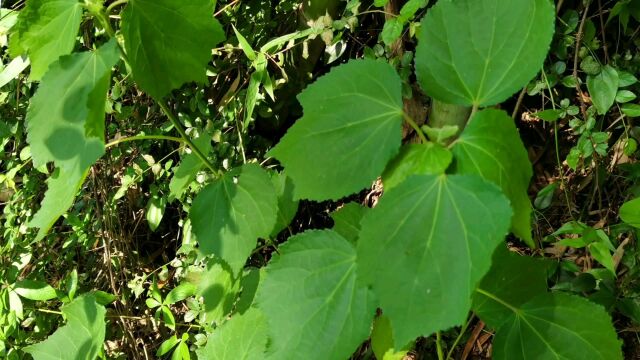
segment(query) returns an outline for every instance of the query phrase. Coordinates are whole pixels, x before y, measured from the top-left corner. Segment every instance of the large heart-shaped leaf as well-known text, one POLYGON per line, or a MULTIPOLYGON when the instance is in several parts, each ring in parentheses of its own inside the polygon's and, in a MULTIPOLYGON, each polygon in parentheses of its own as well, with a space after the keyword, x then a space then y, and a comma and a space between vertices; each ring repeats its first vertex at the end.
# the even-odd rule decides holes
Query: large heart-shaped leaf
MULTIPOLYGON (((546 280, 548 275, 546 271, 550 264, 542 260, 510 253, 504 245, 497 248, 493 256, 491 268, 481 281, 479 287, 508 302, 513 306, 520 306, 538 295, 546 293, 548 288, 546 280)), ((498 327, 514 313, 503 305, 483 295, 476 293, 473 298, 473 311, 488 325, 494 328, 498 327)))
POLYGON ((304 116, 293 125, 279 143, 270 153, 282 163, 295 185, 294 191, 295 197, 316 200, 336 199, 356 192, 370 185, 384 169, 386 164, 397 152, 400 146, 403 105, 401 95, 401 80, 392 66, 385 62, 370 60, 356 60, 340 66, 319 79, 300 94, 298 98, 304 109, 304 116))
POLYGON ((229 264, 236 276, 257 244, 257 238, 267 238, 275 225, 277 210, 277 200, 271 180, 268 174, 256 164, 247 164, 237 170, 227 173, 221 178, 202 189, 194 200, 190 213, 192 227, 202 252, 206 254, 214 254, 229 264))
POLYGON ((17 24, 13 27, 10 42, 10 49, 13 56, 28 54, 31 61, 31 68, 30 79, 35 80, 40 80, 51 64, 57 60, 60 56, 69 54, 73 50, 82 18, 82 3, 77 0, 31 0, 26 2, 24 9, 19 13, 17 24))
POLYGON ((431 96, 445 103, 464 105, 487 106, 499 103, 527 84, 541 68, 549 48, 554 30, 555 10, 550 0, 530 0, 524 1, 502 0, 451 0, 440 1, 430 9, 422 22, 420 37, 416 53, 416 74, 423 89, 431 96))
POLYGON ((395 336, 396 348, 400 348, 416 337, 423 335, 427 336, 437 331, 447 329, 463 322, 471 305, 471 296, 477 284, 490 267, 492 253, 507 233, 511 216, 509 201, 496 186, 472 175, 414 175, 383 195, 377 206, 367 213, 361 222, 362 229, 358 243, 358 276, 364 284, 370 285, 379 299, 383 313, 390 318, 395 336))
POLYGON ((40 209, 28 225, 40 228, 37 238, 41 239, 53 224, 72 204, 89 168, 104 152, 104 113, 107 91, 109 86, 111 70, 120 58, 115 39, 93 52, 85 52, 61 57, 52 64, 31 102, 27 115, 28 140, 31 147, 34 166, 38 167, 52 161, 58 169, 48 181, 48 188, 40 209))
POLYGON ((215 2, 210 0, 191 0, 187 1, 163 0, 130 0, 122 14, 122 30, 126 49, 132 69, 133 77, 142 89, 155 98, 162 98, 171 91, 190 81, 205 82, 206 64, 211 58, 211 49, 225 38, 224 32, 220 24, 213 16, 215 2))
POLYGON ((602 306, 591 302, 583 298, 560 293, 540 295, 518 308, 512 308, 513 315, 500 327, 496 330, 496 334, 493 344, 493 355, 495 360, 538 359, 565 359, 569 360, 600 359, 612 360, 623 359, 621 348, 621 343, 618 339, 610 317, 602 306))
POLYGON ((94 295, 83 295, 61 309, 67 320, 67 324, 61 327, 44 341, 24 348, 24 351, 32 355, 35 360, 84 359, 95 359, 101 351, 105 335, 105 308, 97 303, 94 295))
POLYGON ((483 321, 496 330, 493 346, 494 359, 566 359, 570 360, 593 359, 621 359, 620 343, 617 339, 610 317, 602 307, 585 299, 560 293, 547 293, 546 281, 548 264, 543 261, 509 253, 503 246, 494 253, 492 267, 480 284, 474 296, 474 310, 483 321))
POLYGON ((309 231, 293 237, 278 250, 280 254, 268 265, 265 278, 259 285, 257 296, 257 305, 264 313, 268 320, 271 343, 268 353, 270 359, 347 359, 369 335, 371 323, 375 314, 375 308, 370 291, 356 284, 356 251, 349 242, 333 231, 322 231, 309 231))
POLYGON ((535 247, 531 233, 531 216, 532 208, 528 193, 529 183, 533 173, 528 155, 513 121, 504 111, 491 109, 477 112, 453 146, 454 161, 454 172, 461 174, 476 174, 500 186, 505 194, 509 197, 514 213, 511 227, 513 232, 530 246, 535 247))

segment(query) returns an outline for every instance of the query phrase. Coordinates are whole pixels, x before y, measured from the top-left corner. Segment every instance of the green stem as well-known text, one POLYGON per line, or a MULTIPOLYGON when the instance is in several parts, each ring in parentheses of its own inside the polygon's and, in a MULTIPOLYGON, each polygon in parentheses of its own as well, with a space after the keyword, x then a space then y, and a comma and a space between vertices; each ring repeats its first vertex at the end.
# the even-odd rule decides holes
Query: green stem
POLYGON ((125 142, 135 141, 142 140, 149 140, 153 139, 158 140, 166 140, 184 143, 186 142, 181 138, 169 136, 159 135, 138 135, 136 136, 126 137, 114 140, 106 144, 104 148, 109 148, 125 142))
POLYGON ((402 112, 403 117, 406 122, 415 130, 419 137, 422 143, 427 143, 428 141, 424 134, 420 128, 417 124, 409 115, 404 112, 402 112))
MULTIPOLYGON (((433 128, 438 129, 447 126, 458 126, 458 134, 460 134, 465 127, 468 121, 473 114, 472 108, 465 106, 448 104, 432 98, 431 108, 429 114, 428 125, 433 128)), ((451 141, 455 140, 455 136, 449 140, 451 141)))
POLYGON ((220 171, 216 169, 213 165, 195 144, 191 140, 189 136, 187 135, 183 125, 182 124, 169 108, 167 104, 164 100, 156 100, 156 101, 164 113, 169 119, 181 136, 185 143, 191 148, 194 153, 203 163, 209 170, 216 174, 221 175, 220 171))
POLYGON ((106 12, 108 14, 110 14, 113 9, 118 6, 123 4, 127 4, 128 2, 128 0, 116 0, 107 7, 106 12))
POLYGON ((455 349, 460 341, 462 337, 465 333, 473 318, 473 314, 471 314, 461 329, 459 333, 451 347, 447 355, 445 360, 449 360, 452 356, 455 349))
POLYGON ((442 341, 441 337, 441 333, 439 332, 440 331, 436 332, 436 344, 438 359, 441 360, 445 360, 444 353, 442 347, 441 341, 442 341))

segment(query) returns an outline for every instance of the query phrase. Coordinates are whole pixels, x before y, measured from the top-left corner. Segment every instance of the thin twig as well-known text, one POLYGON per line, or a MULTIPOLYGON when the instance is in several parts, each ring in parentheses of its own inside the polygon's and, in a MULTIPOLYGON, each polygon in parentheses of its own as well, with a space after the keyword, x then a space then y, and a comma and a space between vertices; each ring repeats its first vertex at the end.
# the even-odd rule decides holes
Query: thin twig
POLYGON ((580 81, 577 71, 578 71, 578 63, 580 48, 583 36, 584 26, 587 18, 590 2, 587 2, 583 14, 576 37, 575 50, 573 68, 573 76, 576 82, 576 88, 580 104, 580 109, 583 116, 583 120, 586 121, 588 116, 586 111, 587 107, 585 102, 583 93, 581 88, 580 81))

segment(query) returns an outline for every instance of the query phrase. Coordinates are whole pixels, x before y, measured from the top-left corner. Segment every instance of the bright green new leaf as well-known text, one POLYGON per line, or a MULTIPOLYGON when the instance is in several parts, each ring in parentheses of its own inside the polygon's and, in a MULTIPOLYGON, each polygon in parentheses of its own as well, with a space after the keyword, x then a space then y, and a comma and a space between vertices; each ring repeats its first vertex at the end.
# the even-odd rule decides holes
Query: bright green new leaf
POLYGON ((622 220, 626 223, 637 228, 640 228, 640 197, 635 199, 624 203, 620 209, 620 213, 619 215, 622 220))
MULTIPOLYGON (((499 245, 493 255, 491 268, 481 281, 479 288, 509 303, 513 306, 519 307, 537 295, 546 293, 548 288, 547 283, 547 270, 549 263, 527 256, 521 256, 511 252, 503 245, 499 245)), ((476 292, 473 297, 473 311, 488 325, 493 328, 497 328, 513 314, 511 310, 493 299, 476 292)))
POLYGON ((391 321, 397 349, 419 336, 427 336, 437 331, 462 324, 471 305, 471 296, 476 286, 491 265, 491 255, 507 233, 512 213, 507 199, 496 186, 472 175, 414 175, 383 195, 377 206, 370 211, 361 222, 362 228, 358 242, 358 276, 361 281, 371 287, 378 298, 383 312, 391 321))
POLYGON ((82 17, 82 3, 77 0, 31 0, 26 2, 26 6, 19 14, 17 23, 12 29, 10 41, 10 49, 13 56, 28 54, 32 65, 30 76, 32 80, 40 80, 51 64, 58 60, 60 56, 70 54, 75 44, 82 17))
POLYGON ((146 219, 150 229, 153 233, 157 230, 163 217, 166 206, 166 198, 162 196, 158 195, 154 195, 149 199, 146 211, 146 219))
POLYGON ((450 151, 438 144, 431 143, 425 144, 409 144, 402 147, 399 154, 388 164, 382 176, 383 183, 385 191, 387 191, 401 183, 408 177, 415 174, 432 174, 436 175, 444 173, 451 163, 452 159, 452 155, 450 151))
POLYGON ((208 261, 207 267, 204 271, 190 274, 190 278, 195 278, 194 281, 197 285, 197 295, 203 298, 204 302, 204 310, 206 315, 205 322, 210 324, 211 323, 221 324, 227 315, 231 313, 239 288, 239 282, 235 280, 229 266, 214 258, 208 261))
POLYGON ((248 360, 264 360, 267 343, 267 325, 265 317, 259 310, 253 308, 241 315, 235 315, 221 327, 216 329, 209 337, 205 347, 196 351, 199 360, 235 360, 239 359, 248 360))
POLYGON ((211 49, 225 38, 224 32, 218 21, 213 18, 214 2, 210 0, 190 0, 186 2, 171 0, 130 0, 122 13, 122 32, 125 42, 125 46, 132 69, 133 77, 141 88, 154 98, 159 99, 165 96, 171 91, 190 81, 205 82, 206 64, 211 60, 211 49))
POLYGON ((618 339, 610 317, 604 308, 583 298, 560 293, 539 295, 521 306, 517 307, 505 302, 505 306, 510 307, 512 315, 504 324, 497 329, 493 344, 493 355, 496 360, 540 359, 565 359, 569 360, 600 359, 613 360, 622 359, 621 343, 618 339))
POLYGON ((10 82, 15 79, 30 65, 30 61, 26 57, 20 56, 15 58, 8 64, 4 67, 0 73, 0 88, 1 88, 10 82))
POLYGON ((267 318, 269 325, 270 345, 267 358, 280 360, 291 359, 347 359, 369 335, 370 328, 375 312, 372 294, 365 288, 359 287, 356 281, 356 251, 350 243, 335 232, 328 230, 321 231, 309 231, 293 237, 278 249, 280 254, 272 260, 267 267, 266 276, 259 285, 256 302, 267 318))
POLYGON ((227 174, 201 190, 193 202, 190 215, 193 230, 202 252, 206 254, 213 254, 229 264, 234 274, 238 273, 255 247, 258 238, 267 238, 273 229, 276 222, 277 208, 277 200, 274 189, 268 174, 256 164, 248 164, 227 174))
POLYGON ((606 64, 598 75, 589 75, 587 78, 587 88, 598 113, 602 115, 608 111, 614 103, 618 89, 619 82, 618 73, 613 67, 606 64))
MULTIPOLYGON (((171 200, 180 198, 184 192, 195 179, 199 171, 201 171, 204 165, 201 159, 194 153, 190 152, 183 157, 181 162, 174 171, 174 174, 169 184, 170 193, 169 198, 171 200)), ((193 140, 194 143, 202 153, 206 155, 212 150, 211 141, 208 136, 203 135, 193 140)))
POLYGON ((52 335, 45 340, 37 344, 26 347, 24 351, 32 355, 35 360, 59 360, 63 359, 76 360, 95 359, 101 351, 105 335, 105 308, 97 303, 94 295, 83 295, 72 302, 62 307, 61 310, 67 320, 67 324, 61 327, 52 335))
POLYGON ((451 0, 438 2, 429 11, 422 22, 418 46, 416 50, 416 72, 419 82, 426 93, 445 103, 464 105, 489 106, 503 101, 527 84, 541 68, 549 48, 554 30, 555 9, 549 0, 514 1, 510 0, 451 0))
POLYGON ((304 116, 293 125, 275 148, 269 153, 282 163, 295 186, 294 197, 316 200, 336 199, 356 192, 370 185, 384 169, 386 164, 397 152, 400 146, 403 105, 401 97, 401 80, 392 66, 384 62, 372 60, 355 60, 335 68, 328 74, 319 79, 300 94, 298 98, 304 109, 304 116))
POLYGON ((27 114, 28 140, 30 144, 34 166, 39 167, 51 161, 60 169, 48 180, 48 188, 40 209, 28 225, 40 228, 37 238, 41 240, 53 224, 72 204, 73 200, 83 181, 89 168, 104 152, 104 112, 107 92, 110 80, 111 69, 119 59, 119 52, 114 39, 96 51, 80 53, 62 57, 52 64, 31 101, 27 114))
POLYGON ((57 297, 56 290, 45 282, 40 281, 28 280, 22 280, 15 283, 13 290, 22 297, 32 300, 39 301, 44 301, 56 298, 57 297))
POLYGON ((299 201, 293 199, 293 184, 290 178, 283 172, 279 173, 275 172, 271 174, 271 178, 278 200, 278 211, 276 223, 271 233, 272 238, 273 237, 277 236, 279 232, 287 228, 297 213, 299 201))
POLYGON ((176 303, 196 294, 196 286, 189 282, 185 282, 174 288, 168 293, 163 303, 165 305, 171 305, 176 303))
POLYGON ((334 231, 349 241, 355 244, 361 228, 360 221, 369 209, 357 203, 353 202, 345 205, 330 214, 330 215, 334 222, 333 231, 334 231))
POLYGON ((533 171, 528 155, 513 121, 504 111, 491 109, 487 109, 479 112, 473 117, 453 147, 454 161, 454 172, 462 174, 476 174, 498 185, 509 198, 514 212, 511 229, 513 233, 522 239, 531 247, 535 247, 531 233, 531 217, 532 207, 527 191, 533 171))

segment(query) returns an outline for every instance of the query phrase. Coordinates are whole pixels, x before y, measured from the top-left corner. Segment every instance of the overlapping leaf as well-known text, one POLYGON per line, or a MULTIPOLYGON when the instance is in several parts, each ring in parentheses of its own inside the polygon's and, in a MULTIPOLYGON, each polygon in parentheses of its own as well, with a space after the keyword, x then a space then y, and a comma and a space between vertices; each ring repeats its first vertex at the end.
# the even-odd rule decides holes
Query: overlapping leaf
POLYGON ((495 360, 538 359, 562 359, 573 360, 594 359, 613 360, 622 359, 621 343, 618 339, 610 317, 602 306, 593 303, 583 298, 560 293, 540 295, 518 308, 513 308, 513 314, 503 325, 496 330, 496 334, 493 344, 493 355, 495 360))
POLYGON ((293 184, 290 178, 283 172, 279 173, 271 173, 271 179, 278 198, 278 212, 275 226, 271 233, 273 237, 277 236, 280 231, 287 228, 296 214, 298 209, 299 201, 293 199, 293 184))
POLYGON ((384 194, 377 206, 364 217, 361 223, 362 229, 358 243, 358 276, 363 283, 371 286, 378 298, 383 312, 392 322, 396 348, 400 348, 418 336, 427 336, 437 331, 447 329, 463 322, 471 305, 471 296, 477 284, 490 267, 492 253, 507 233, 511 214, 508 200, 497 187, 476 176, 468 175, 439 176, 429 175, 411 176, 401 184, 384 194))
POLYGON ((234 316, 222 326, 214 331, 209 337, 205 347, 197 351, 198 359, 203 360, 235 360, 239 359, 248 360, 263 360, 267 342, 267 328, 266 319, 258 309, 251 309, 243 314, 234 316))
POLYGON ((280 255, 271 261, 267 268, 265 279, 259 285, 257 296, 257 305, 268 319, 271 342, 267 358, 280 360, 287 359, 347 359, 369 335, 370 327, 375 311, 371 293, 365 288, 357 286, 355 270, 355 250, 349 242, 333 231, 309 231, 293 237, 279 249, 280 255))
POLYGON ((211 57, 211 49, 225 38, 223 29, 217 20, 212 17, 216 1, 206 0, 190 0, 186 2, 171 0, 130 0, 122 14, 122 32, 134 78, 141 88, 156 99, 162 98, 171 91, 190 81, 205 82, 206 65, 211 57))
POLYGON ((31 80, 40 80, 47 70, 50 64, 56 61, 60 56, 69 54, 73 50, 82 18, 82 3, 77 0, 30 0, 19 14, 17 24, 13 27, 10 42, 10 49, 13 56, 28 54, 32 65, 30 76, 31 80))
POLYGON ((67 324, 63 326, 45 340, 37 344, 26 347, 24 351, 32 355, 35 360, 59 360, 64 359, 74 360, 95 359, 102 349, 102 344, 105 337, 105 308, 97 303, 94 295, 85 295, 76 299, 61 309, 67 320, 67 324))
POLYGON ((482 281, 474 296, 474 310, 483 321, 496 330, 493 346, 494 359, 621 359, 620 343, 617 339, 610 317, 602 307, 585 299, 560 293, 548 293, 546 281, 548 264, 543 261, 509 253, 504 247, 500 247, 493 256, 492 268, 482 281))
POLYGON ((237 294, 239 290, 240 282, 236 280, 227 265, 214 258, 209 260, 205 271, 190 275, 196 279, 197 287, 197 295, 203 297, 204 310, 206 315, 205 322, 220 324, 224 321, 225 317, 231 313, 237 294))
POLYGON ((53 224, 70 206, 89 168, 104 152, 104 112, 107 92, 110 80, 111 69, 119 60, 119 53, 115 41, 111 41, 96 51, 80 53, 62 57, 52 64, 31 102, 27 115, 28 140, 31 147, 34 166, 38 167, 52 161, 59 170, 48 180, 48 189, 39 211, 31 222, 29 226, 41 228, 37 238, 42 238, 53 224))
POLYGON ((460 174, 476 174, 491 182, 497 184, 510 199, 514 214, 511 227, 513 232, 530 246, 535 247, 531 234, 531 217, 532 207, 527 191, 533 172, 528 155, 513 121, 504 111, 491 109, 487 109, 476 113, 452 148, 455 160, 454 171, 460 174))
POLYGON ((360 222, 369 209, 357 203, 352 202, 345 205, 331 214, 331 217, 334 222, 333 230, 349 241, 355 243, 358 237, 361 227, 360 222))
POLYGON ((386 163, 397 153, 401 140, 401 127, 403 106, 401 96, 401 80, 393 67, 384 62, 369 60, 356 60, 340 66, 318 80, 301 93, 298 98, 304 109, 304 116, 293 125, 279 143, 270 153, 282 163, 295 184, 294 197, 316 200, 336 199, 358 191, 368 186, 384 170, 386 163))
POLYGON ((450 151, 438 144, 431 143, 425 144, 409 144, 402 147, 400 153, 387 166, 382 176, 384 188, 387 191, 401 183, 407 177, 414 174, 443 174, 449 166, 452 160, 452 155, 450 151))
POLYGON ((190 213, 192 227, 202 252, 206 254, 214 254, 230 265, 235 276, 243 266, 256 245, 258 238, 265 238, 269 236, 276 222, 277 206, 277 201, 274 189, 268 174, 256 164, 248 164, 237 170, 229 172, 215 182, 202 189, 194 200, 190 213))
POLYGON ((541 68, 549 48, 554 30, 555 10, 550 0, 515 1, 509 0, 451 0, 440 1, 430 9, 422 22, 420 38, 416 54, 416 73, 421 86, 428 94, 445 103, 464 105, 489 106, 499 103, 527 84, 541 68))
MULTIPOLYGON (((491 268, 480 283, 479 288, 490 293, 514 306, 518 307, 540 294, 545 294, 548 288, 546 280, 548 264, 541 260, 510 253, 505 246, 501 245, 495 251, 491 268)), ((496 329, 514 313, 510 309, 490 298, 476 292, 473 298, 473 311, 488 325, 496 329)))

